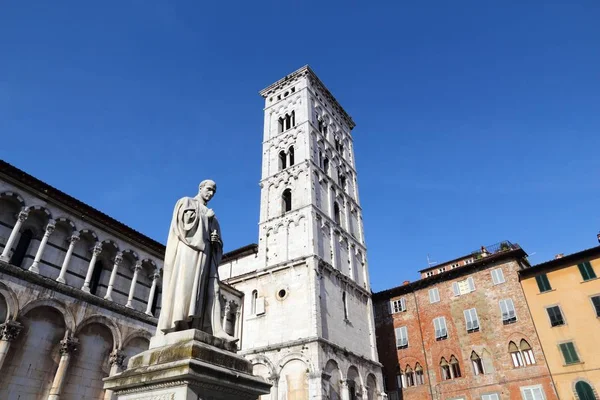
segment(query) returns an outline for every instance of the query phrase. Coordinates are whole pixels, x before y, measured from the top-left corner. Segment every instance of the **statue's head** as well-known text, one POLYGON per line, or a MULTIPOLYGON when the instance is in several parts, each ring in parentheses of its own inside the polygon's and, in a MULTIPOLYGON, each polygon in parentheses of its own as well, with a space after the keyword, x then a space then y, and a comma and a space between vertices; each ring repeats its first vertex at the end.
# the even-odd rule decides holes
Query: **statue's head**
POLYGON ((215 194, 217 189, 216 183, 212 180, 205 180, 200 183, 199 188, 199 194, 202 199, 207 203, 210 201, 215 194))

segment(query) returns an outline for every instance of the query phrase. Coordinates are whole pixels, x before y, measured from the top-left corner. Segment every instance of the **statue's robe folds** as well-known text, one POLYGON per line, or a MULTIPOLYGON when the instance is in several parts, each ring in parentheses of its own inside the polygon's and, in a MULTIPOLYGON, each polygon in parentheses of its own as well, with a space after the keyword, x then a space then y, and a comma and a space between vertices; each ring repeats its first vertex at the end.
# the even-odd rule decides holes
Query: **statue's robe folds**
POLYGON ((207 279, 218 279, 218 275, 211 273, 211 265, 215 270, 220 262, 222 255, 222 243, 212 245, 210 239, 211 232, 216 231, 221 238, 220 228, 214 213, 198 200, 190 197, 185 197, 176 202, 168 237, 163 270, 163 278, 162 305, 158 325, 158 331, 168 332, 176 330, 178 321, 188 322, 194 318, 200 318, 205 311, 207 294, 207 279))

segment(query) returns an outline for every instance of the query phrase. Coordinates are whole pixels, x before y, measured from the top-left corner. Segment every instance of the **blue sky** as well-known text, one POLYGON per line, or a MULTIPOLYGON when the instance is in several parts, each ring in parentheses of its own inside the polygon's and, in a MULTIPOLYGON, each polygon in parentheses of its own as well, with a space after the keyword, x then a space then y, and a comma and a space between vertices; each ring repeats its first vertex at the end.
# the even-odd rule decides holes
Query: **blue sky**
POLYGON ((522 244, 534 263, 596 245, 595 235, 600 229, 600 76, 600 5, 597 1, 531 2, 273 2, 121 1, 94 2, 66 1, 5 2, 0 13, 0 157, 35 176, 164 243, 174 202, 181 196, 194 194, 199 181, 210 176, 220 184, 213 204, 223 227, 226 251, 257 241, 263 102, 257 91, 303 65, 309 63, 357 123, 354 133, 360 195, 363 210, 373 290, 379 290, 418 278, 417 270, 427 267, 427 254, 438 263, 504 239, 522 244))

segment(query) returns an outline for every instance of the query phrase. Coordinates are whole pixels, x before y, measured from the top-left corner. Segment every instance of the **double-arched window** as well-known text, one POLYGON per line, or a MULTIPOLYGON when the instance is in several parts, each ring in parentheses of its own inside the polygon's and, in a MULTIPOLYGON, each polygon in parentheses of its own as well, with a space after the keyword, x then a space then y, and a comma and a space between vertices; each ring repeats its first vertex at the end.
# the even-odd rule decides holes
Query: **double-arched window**
POLYGON ((295 116, 295 111, 291 111, 291 113, 287 113, 283 116, 278 119, 279 125, 279 131, 280 133, 289 129, 290 129, 296 125, 295 116))
POLYGON ((295 162, 295 159, 294 148, 292 145, 288 150, 287 152, 283 150, 280 151, 278 156, 279 164, 279 170, 283 170, 289 166, 293 166, 295 162))
POLYGON ((529 343, 524 339, 522 339, 518 347, 513 341, 509 342, 508 350, 511 356, 512 361, 515 368, 527 366, 532 365, 536 363, 533 351, 529 343))

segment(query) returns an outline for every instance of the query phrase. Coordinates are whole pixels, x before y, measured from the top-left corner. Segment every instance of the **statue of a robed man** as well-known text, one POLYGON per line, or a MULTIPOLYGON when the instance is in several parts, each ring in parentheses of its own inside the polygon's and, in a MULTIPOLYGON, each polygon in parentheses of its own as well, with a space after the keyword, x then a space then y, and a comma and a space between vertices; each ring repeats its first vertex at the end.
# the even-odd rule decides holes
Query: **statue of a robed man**
POLYGON ((221 322, 221 312, 218 268, 223 252, 223 246, 219 224, 213 210, 206 206, 216 192, 216 183, 210 179, 200 183, 198 196, 192 197, 184 197, 177 202, 174 210, 167 242, 164 264, 162 302, 158 326, 159 331, 166 333, 194 328, 201 329, 207 325, 205 319, 209 320, 213 335, 231 341, 236 340, 224 331, 221 322))

